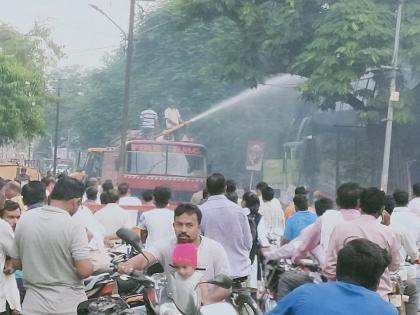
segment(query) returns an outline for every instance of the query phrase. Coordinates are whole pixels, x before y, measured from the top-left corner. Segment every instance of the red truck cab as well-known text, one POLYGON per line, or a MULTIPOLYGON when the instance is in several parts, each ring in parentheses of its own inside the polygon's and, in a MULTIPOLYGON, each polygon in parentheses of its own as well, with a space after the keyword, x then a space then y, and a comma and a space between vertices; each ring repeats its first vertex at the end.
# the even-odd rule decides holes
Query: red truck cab
MULTIPOLYGON (((129 184, 132 195, 139 196, 143 190, 149 189, 153 189, 157 186, 164 186, 171 189, 173 195, 172 202, 176 203, 185 202, 189 202, 193 193, 201 190, 204 186, 207 175, 207 159, 206 148, 202 145, 191 142, 159 140, 132 140, 127 142, 126 146, 127 156, 124 173, 120 182, 125 182, 129 184)), ((110 179, 116 184, 118 177, 118 170, 117 166, 118 158, 118 148, 92 148, 88 150, 88 155, 85 167, 88 177, 99 177, 103 180, 110 179)))

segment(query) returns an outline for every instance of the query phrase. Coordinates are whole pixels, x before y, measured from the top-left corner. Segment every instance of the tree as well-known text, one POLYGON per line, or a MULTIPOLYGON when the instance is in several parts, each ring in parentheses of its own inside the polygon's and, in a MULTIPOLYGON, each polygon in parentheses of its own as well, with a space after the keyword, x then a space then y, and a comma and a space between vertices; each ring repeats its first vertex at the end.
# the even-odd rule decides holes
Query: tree
POLYGON ((20 136, 31 139, 37 135, 43 134, 44 128, 44 124, 42 114, 42 105, 47 99, 46 86, 44 74, 42 66, 36 62, 36 58, 40 56, 40 50, 24 35, 5 25, 0 25, 0 143, 6 143, 15 140, 20 136))
MULTIPOLYGON (((260 82, 273 73, 287 72, 306 77, 307 81, 300 88, 307 98, 319 104, 322 109, 334 109, 338 101, 350 104, 355 110, 363 110, 365 118, 382 118, 389 94, 389 70, 382 67, 390 64, 392 57, 392 50, 395 28, 395 11, 398 1, 390 0, 336 0, 332 1, 296 0, 177 0, 177 7, 184 12, 186 25, 204 21, 210 24, 220 23, 226 26, 223 33, 215 33, 213 37, 213 50, 223 62, 217 67, 222 78, 228 78, 235 81, 242 80, 253 86, 260 82), (366 75, 370 75, 376 87, 358 87, 356 83, 366 75)), ((420 3, 412 1, 406 4, 407 12, 404 16, 402 36, 402 54, 405 65, 409 66, 415 75, 420 63, 420 44, 417 39, 420 33, 420 3)), ((410 116, 406 105, 411 103, 407 93, 401 93, 406 96, 397 106, 396 119, 406 122, 410 116)), ((404 77, 400 71, 399 82, 399 91, 405 91, 404 77)))
MULTIPOLYGON (((130 106, 130 128, 134 129, 138 128, 138 116, 141 110, 151 107, 158 112, 163 127, 163 111, 168 105, 169 98, 175 100, 184 119, 189 119, 205 111, 219 102, 244 90, 244 85, 219 79, 218 66, 223 67, 215 52, 210 49, 213 45, 213 34, 224 32, 224 23, 217 23, 210 25, 199 23, 186 27, 182 23, 184 16, 169 3, 146 18, 143 22, 138 24, 135 33, 135 49, 133 61, 130 106)), ((249 139, 266 141, 266 158, 279 158, 279 143, 285 142, 292 111, 289 105, 283 105, 276 95, 269 95, 263 100, 254 98, 243 103, 190 125, 184 130, 195 137, 196 141, 205 145, 208 150, 209 160, 213 167, 213 171, 222 171, 227 176, 241 179, 250 175, 244 172, 246 145, 249 139), (278 126, 284 126, 281 131, 278 126)), ((79 135, 81 148, 110 145, 110 140, 119 135, 121 114, 125 56, 123 50, 117 50, 107 60, 104 67, 76 77, 83 80, 84 96, 76 97, 73 93, 64 99, 62 108, 76 107, 72 113, 66 112, 61 115, 72 124, 79 135)), ((279 86, 272 89, 285 89, 294 92, 290 87, 279 86)), ((74 77, 69 72, 63 77, 74 77)))
MULTIPOLYGON (((182 15, 174 15, 172 5, 167 6, 150 15, 143 21, 139 21, 135 33, 135 47, 133 60, 129 120, 131 129, 138 128, 138 118, 140 111, 152 106, 162 116, 164 110, 167 106, 169 98, 175 100, 186 118, 191 117, 203 111, 216 102, 239 91, 242 87, 238 84, 227 83, 219 80, 210 69, 210 64, 214 61, 208 50, 208 39, 215 30, 202 24, 180 30, 178 25, 182 15)), ((117 50, 107 59, 105 67, 91 71, 87 76, 84 84, 86 91, 85 96, 79 99, 80 108, 75 119, 82 147, 104 145, 109 145, 110 140, 118 136, 120 128, 125 55, 123 50, 117 50)))

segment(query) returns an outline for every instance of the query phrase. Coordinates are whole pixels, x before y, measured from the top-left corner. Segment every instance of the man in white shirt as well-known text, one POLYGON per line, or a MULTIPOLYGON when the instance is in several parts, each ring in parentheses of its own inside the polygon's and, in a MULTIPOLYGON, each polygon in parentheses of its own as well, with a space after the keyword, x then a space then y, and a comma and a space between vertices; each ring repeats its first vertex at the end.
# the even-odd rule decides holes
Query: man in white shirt
MULTIPOLYGON (((6 284, 5 285, 6 299, 12 312, 21 312, 21 306, 20 302, 21 300, 16 277, 14 273, 5 277, 6 284)), ((17 223, 21 216, 21 210, 18 203, 10 200, 6 200, 2 209, 0 209, 0 218, 9 223, 13 230, 13 232, 16 228, 17 223)))
POLYGON ((87 299, 84 288, 82 279, 89 277, 92 272, 92 265, 89 259, 88 241, 85 229, 75 221, 72 217, 79 208, 84 189, 83 184, 75 179, 64 176, 56 184, 51 194, 50 205, 27 211, 20 219, 16 227, 14 245, 11 255, 14 266, 23 271, 23 279, 27 290, 22 308, 23 315, 76 315, 77 305, 87 299))
POLYGON ((409 207, 407 206, 409 198, 409 194, 405 191, 401 190, 395 190, 393 194, 394 201, 396 206, 393 211, 391 217, 391 224, 395 222, 399 224, 405 228, 412 238, 416 243, 420 243, 420 217, 410 211, 409 207))
POLYGON ((274 198, 274 189, 268 186, 262 189, 262 202, 260 207, 259 212, 263 217, 265 222, 267 233, 267 237, 270 239, 275 239, 279 241, 282 236, 283 236, 285 223, 283 210, 278 199, 274 198))
POLYGON ((412 187, 413 198, 412 199, 408 204, 408 209, 409 207, 410 211, 420 216, 420 183, 414 183, 412 187))
POLYGON ((11 227, 8 223, 1 219, 0 220, 0 269, 1 267, 0 274, 0 313, 6 312, 6 289, 5 287, 7 282, 6 277, 9 277, 3 273, 3 269, 5 265, 6 257, 11 255, 13 244, 13 231, 11 227))
MULTIPOLYGON (((98 178, 94 177, 90 177, 86 182, 86 185, 85 192, 82 198, 82 203, 83 203, 89 199, 87 196, 87 190, 89 187, 93 187, 96 188, 96 197, 95 199, 98 204, 100 204, 100 200, 99 195, 101 193, 102 189, 102 187, 100 186, 98 178)), ((90 200, 93 200, 91 197, 90 200)), ((91 192, 93 192, 92 189, 91 192)))
MULTIPOLYGON (((111 258, 106 252, 104 244, 105 233, 105 229, 92 212, 88 207, 81 205, 78 210, 73 216, 74 220, 84 227, 87 232, 88 237, 89 257, 93 265, 93 272, 103 270, 105 271, 109 269, 110 263, 111 258)), ((97 189, 92 187, 88 188, 97 189)))
POLYGON ((178 110, 174 105, 170 105, 169 107, 165 109, 164 114, 165 119, 166 123, 166 128, 168 129, 177 126, 183 122, 181 118, 180 114, 178 110))
MULTIPOLYGON (((140 206, 143 204, 142 203, 139 198, 131 196, 129 185, 126 183, 122 183, 118 185, 119 200, 118 203, 121 206, 140 206)), ((135 209, 128 209, 130 210, 125 210, 130 218, 130 223, 131 221, 132 226, 136 226, 138 221, 138 218, 139 210, 136 211, 135 209)))
POLYGON ((171 192, 169 188, 163 187, 156 187, 153 191, 154 203, 156 208, 142 213, 139 220, 139 227, 141 228, 142 240, 145 244, 146 249, 152 247, 157 241, 174 237, 173 222, 174 224, 174 215, 173 211, 167 208, 171 197, 171 192))
MULTIPOLYGON (((218 275, 230 275, 230 268, 227 255, 222 245, 215 241, 204 236, 200 236, 200 226, 202 215, 198 207, 190 204, 181 204, 175 210, 173 214, 174 218, 173 230, 175 235, 168 239, 163 239, 159 241, 152 247, 144 251, 144 255, 138 255, 125 262, 118 264, 118 271, 121 273, 130 273, 135 269, 142 270, 155 261, 159 261, 163 266, 167 273, 174 274, 175 270, 171 266, 172 261, 171 257, 176 244, 183 243, 192 243, 197 246, 197 253, 198 267, 202 269, 204 278, 208 280, 213 278, 218 275)), ((216 286, 208 285, 208 294, 202 297, 202 304, 204 305, 221 302, 231 295, 231 290, 216 286)))
POLYGON ((122 227, 127 228, 131 228, 130 220, 125 210, 120 207, 117 203, 118 203, 119 196, 116 190, 112 189, 108 191, 103 193, 100 195, 101 203, 105 205, 102 209, 98 210, 95 214, 95 216, 105 229, 105 242, 107 245, 111 245, 109 241, 117 239, 116 231, 122 227))
POLYGON ((404 293, 409 296, 409 301, 405 305, 407 315, 412 315, 417 314, 418 294, 416 287, 415 271, 416 267, 405 263, 406 256, 409 255, 411 263, 419 263, 419 253, 416 244, 419 240, 420 232, 420 218, 415 214, 411 212, 407 206, 409 198, 408 192, 398 189, 394 191, 393 196, 396 206, 391 213, 391 218, 390 227, 398 233, 401 239, 402 246, 400 250, 402 261, 399 272, 405 285, 405 289, 404 293))
POLYGON ((268 184, 266 182, 260 181, 262 182, 257 183, 256 188, 256 193, 259 198, 260 202, 260 205, 264 204, 263 203, 262 194, 262 190, 267 187, 268 187, 268 184))

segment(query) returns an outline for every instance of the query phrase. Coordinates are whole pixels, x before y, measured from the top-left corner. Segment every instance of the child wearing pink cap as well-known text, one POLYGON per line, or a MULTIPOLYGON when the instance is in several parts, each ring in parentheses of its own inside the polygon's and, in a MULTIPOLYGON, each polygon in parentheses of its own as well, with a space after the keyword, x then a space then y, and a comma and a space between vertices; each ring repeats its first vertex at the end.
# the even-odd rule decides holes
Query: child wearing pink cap
POLYGON ((178 274, 181 278, 185 279, 192 276, 196 270, 197 266, 197 247, 192 243, 183 243, 181 244, 177 244, 173 251, 172 258, 172 267, 176 270, 176 274, 178 274))
MULTIPOLYGON (((196 290, 197 286, 200 288, 201 294, 200 293, 201 302, 203 302, 207 293, 207 287, 205 283, 199 284, 205 280, 201 271, 198 269, 197 248, 193 243, 183 243, 181 244, 177 244, 172 255, 172 262, 171 266, 175 269, 174 279, 177 284, 176 286, 177 290, 172 294, 172 298, 175 302, 177 296, 184 296, 192 294, 196 290)), ((164 303, 160 309, 160 315, 168 315, 181 314, 173 303, 164 303)))

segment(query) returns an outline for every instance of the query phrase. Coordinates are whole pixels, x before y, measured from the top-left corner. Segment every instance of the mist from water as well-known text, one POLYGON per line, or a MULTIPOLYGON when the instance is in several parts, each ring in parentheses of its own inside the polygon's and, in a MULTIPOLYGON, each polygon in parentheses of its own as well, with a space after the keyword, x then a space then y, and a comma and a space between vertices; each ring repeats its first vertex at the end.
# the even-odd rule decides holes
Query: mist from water
POLYGON ((216 104, 206 111, 190 119, 190 122, 195 122, 199 120, 203 119, 225 109, 240 105, 246 100, 252 97, 256 96, 265 91, 271 89, 275 88, 288 89, 294 89, 299 82, 302 82, 302 78, 298 76, 291 77, 290 75, 280 75, 275 77, 268 80, 263 84, 259 84, 256 88, 252 89, 248 89, 230 98, 224 100, 216 104), (294 78, 293 82, 291 82, 291 78, 294 78))

